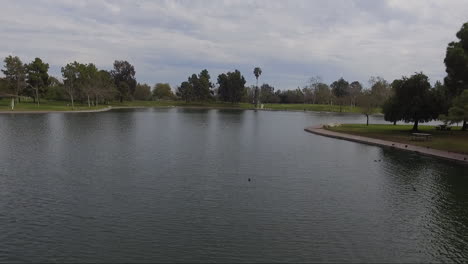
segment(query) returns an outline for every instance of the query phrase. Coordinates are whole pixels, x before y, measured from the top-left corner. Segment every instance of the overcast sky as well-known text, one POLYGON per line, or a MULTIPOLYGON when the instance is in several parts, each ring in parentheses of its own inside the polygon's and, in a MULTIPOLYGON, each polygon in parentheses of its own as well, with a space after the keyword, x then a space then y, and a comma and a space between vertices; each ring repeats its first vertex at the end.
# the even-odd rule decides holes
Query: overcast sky
POLYGON ((17 55, 26 63, 38 56, 51 65, 50 75, 60 76, 60 67, 75 60, 84 63, 95 63, 99 68, 110 69, 114 60, 127 60, 135 66, 137 81, 146 83, 167 82, 174 86, 185 80, 191 73, 198 73, 203 69, 208 69, 215 83, 218 73, 239 69, 250 84, 254 84, 253 67, 258 66, 264 70, 259 82, 269 82, 278 89, 291 89, 305 85, 311 76, 321 76, 327 84, 343 76, 348 81, 360 80, 366 87, 369 76, 382 76, 389 81, 421 70, 429 76, 432 82, 443 79, 445 72, 443 61, 447 44, 456 39, 455 34, 468 19, 468 0, 462 0, 337 0, 333 1, 291 0, 238 0, 137 1, 21 0, 10 1, 0 0, 0 56, 17 55))

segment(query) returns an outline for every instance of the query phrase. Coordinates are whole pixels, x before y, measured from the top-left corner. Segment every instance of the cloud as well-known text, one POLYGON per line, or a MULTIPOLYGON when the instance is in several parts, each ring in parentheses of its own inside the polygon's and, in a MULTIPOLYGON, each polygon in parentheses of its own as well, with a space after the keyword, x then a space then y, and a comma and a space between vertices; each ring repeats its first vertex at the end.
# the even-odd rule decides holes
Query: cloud
POLYGON ((303 85, 311 76, 320 75, 329 83, 339 78, 364 82, 371 76, 379 75, 389 80, 423 70, 434 81, 445 76, 443 61, 447 44, 455 39, 455 33, 467 19, 468 7, 464 0, 414 0, 410 1, 396 0, 379 1, 365 0, 347 1, 343 0, 321 1, 297 0, 288 1, 274 0, 224 0, 96 1, 20 0, 3 3, 0 12, 1 27, 0 56, 17 55, 27 62, 38 56, 51 64, 51 74, 60 75, 60 67, 75 60, 86 63, 91 62, 104 69, 110 69, 115 59, 126 59, 136 67, 138 81, 147 83, 166 82, 176 85, 193 73, 197 73, 206 67, 214 80, 219 73, 239 68, 250 83, 254 83, 253 68, 258 65, 264 69, 261 80, 281 89, 291 89, 303 85))

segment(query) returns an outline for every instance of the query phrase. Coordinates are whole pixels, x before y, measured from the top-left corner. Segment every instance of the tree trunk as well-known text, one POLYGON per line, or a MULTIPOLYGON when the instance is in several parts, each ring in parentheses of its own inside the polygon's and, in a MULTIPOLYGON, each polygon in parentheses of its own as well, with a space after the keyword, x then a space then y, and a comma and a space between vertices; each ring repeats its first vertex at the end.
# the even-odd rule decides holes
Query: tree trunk
POLYGON ((420 121, 416 120, 413 127, 412 131, 417 132, 418 130, 418 122, 420 121))
POLYGON ((20 86, 19 81, 19 77, 17 80, 16 95, 16 99, 19 104, 19 88, 20 86))
POLYGON ((367 113, 366 116, 367 120, 366 125, 369 126, 369 116, 367 113))
POLYGON ((468 127, 467 120, 464 120, 463 123, 462 129, 460 130, 465 131, 468 129, 468 127))
POLYGON ((393 125, 396 125, 397 121, 395 121, 394 120, 393 125))
POLYGON ((11 100, 11 110, 14 110, 15 102, 15 98, 12 97, 11 100))
POLYGON ((89 109, 91 106, 89 94, 87 94, 87 100, 89 109))
POLYGON ((15 99, 19 104, 19 88, 17 88, 16 91, 16 99, 15 99))
POLYGON ((124 102, 123 101, 123 97, 124 96, 120 95, 120 103, 124 102))
POLYGON ((73 95, 74 94, 70 93, 71 101, 72 109, 74 110, 75 109, 74 106, 74 100, 73 95))
POLYGON ((259 95, 258 82, 258 78, 256 78, 256 85, 255 98, 256 96, 255 101, 255 108, 258 108, 259 99, 258 101, 259 95))
POLYGON ((36 96, 37 107, 38 105, 39 107, 40 102, 39 101, 38 88, 35 88, 36 96))

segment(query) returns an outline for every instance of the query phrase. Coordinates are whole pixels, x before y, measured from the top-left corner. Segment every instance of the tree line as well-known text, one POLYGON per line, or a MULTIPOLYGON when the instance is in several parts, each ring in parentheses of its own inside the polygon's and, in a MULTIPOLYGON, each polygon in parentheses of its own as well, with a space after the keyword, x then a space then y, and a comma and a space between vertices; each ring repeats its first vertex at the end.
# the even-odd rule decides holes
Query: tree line
POLYGON ((456 34, 458 40, 448 44, 444 61, 447 75, 444 79, 444 83, 437 81, 432 88, 428 77, 422 72, 416 73, 409 77, 404 76, 400 79, 397 79, 392 82, 391 96, 386 100, 383 106, 383 111, 385 116, 385 120, 393 122, 402 121, 414 123, 413 130, 417 131, 419 122, 426 122, 437 119, 441 120, 448 124, 458 123, 461 122, 463 132, 468 129, 467 123, 468 117, 468 23, 465 23, 456 34))
POLYGON ((24 64, 19 57, 10 55, 4 59, 4 78, 0 78, 0 96, 10 95, 19 104, 22 97, 29 97, 39 105, 41 98, 56 100, 69 100, 72 108, 76 101, 91 106, 109 102, 115 100, 122 102, 126 100, 183 100, 187 102, 196 101, 218 101, 234 103, 244 102, 254 104, 257 108, 261 103, 304 104, 326 104, 343 106, 360 107, 363 114, 369 117, 378 106, 382 108, 385 120, 396 123, 397 121, 414 122, 413 130, 418 130, 418 123, 438 119, 448 123, 463 122, 462 130, 467 130, 468 110, 468 22, 456 34, 458 40, 448 44, 445 61, 447 75, 442 82, 437 81, 433 87, 424 73, 416 73, 409 77, 404 76, 390 83, 382 77, 371 77, 367 89, 358 81, 349 82, 342 77, 330 84, 324 83, 319 76, 312 77, 304 87, 293 90, 277 90, 267 83, 257 86, 262 72, 261 67, 255 67, 253 71, 257 85, 246 87, 246 81, 239 69, 218 75, 214 84, 208 71, 204 69, 198 74, 193 74, 175 88, 175 94, 168 83, 159 83, 153 86, 138 83, 135 78, 135 67, 126 61, 116 60, 113 65, 113 69, 109 71, 99 69, 92 63, 85 64, 77 62, 71 62, 61 68, 61 80, 48 75, 49 65, 38 58, 29 63, 24 64))
POLYGON ((49 75, 49 64, 44 62, 39 58, 35 58, 31 63, 23 63, 19 57, 10 55, 4 59, 4 67, 2 71, 5 77, 0 79, 0 94, 4 97, 10 96, 15 99, 16 103, 20 103, 22 98, 31 98, 35 103, 40 104, 41 99, 58 100, 68 100, 72 109, 77 101, 90 107, 100 104, 106 104, 112 101, 137 100, 168 99, 173 99, 174 95, 169 84, 165 83, 157 83, 152 89, 149 85, 137 83, 135 76, 135 68, 128 61, 116 60, 113 65, 113 69, 109 71, 99 69, 92 63, 85 64, 74 61, 61 68, 61 80, 49 75))
MULTIPOLYGON (((37 57, 30 63, 24 64, 19 57, 10 55, 4 59, 4 67, 2 71, 5 77, 0 79, 0 89, 14 95, 18 104, 22 97, 32 98, 35 103, 40 103, 41 98, 53 100, 69 100, 73 108, 76 101, 92 106, 116 100, 122 102, 126 100, 172 100, 179 99, 187 102, 196 101, 221 101, 234 103, 243 102, 251 103, 257 106, 261 103, 274 103, 337 104, 341 105, 348 104, 352 106, 359 105, 359 98, 364 91, 362 85, 357 81, 350 83, 341 78, 329 85, 323 83, 319 77, 311 78, 310 83, 301 89, 281 91, 266 83, 258 88, 258 80, 263 71, 257 66, 253 72, 257 81, 257 86, 246 87, 246 81, 243 75, 237 70, 218 75, 216 83, 212 83, 208 70, 204 69, 198 74, 192 74, 173 91, 168 83, 157 83, 152 87, 147 84, 138 83, 135 78, 135 67, 128 62, 116 60, 113 65, 113 69, 109 71, 99 69, 92 63, 85 64, 74 61, 61 68, 61 80, 48 74, 49 64, 37 57)), ((376 106, 388 95, 389 85, 382 77, 372 77, 370 93, 376 98, 376 106)))

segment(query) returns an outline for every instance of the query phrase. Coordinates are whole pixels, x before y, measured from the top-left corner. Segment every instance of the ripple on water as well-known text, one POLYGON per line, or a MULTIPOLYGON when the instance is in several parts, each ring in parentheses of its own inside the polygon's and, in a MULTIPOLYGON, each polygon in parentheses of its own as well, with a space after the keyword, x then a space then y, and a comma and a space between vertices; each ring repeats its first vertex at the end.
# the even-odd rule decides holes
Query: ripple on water
MULTIPOLYGON (((0 188, 0 262, 169 262, 462 262, 468 258, 468 169, 462 165, 404 152, 312 135, 303 131, 304 127, 329 121, 343 123, 362 122, 362 116, 312 113, 263 112, 173 108, 126 110, 96 114, 0 116, 0 188)), ((372 122, 382 122, 377 117, 372 122)))

